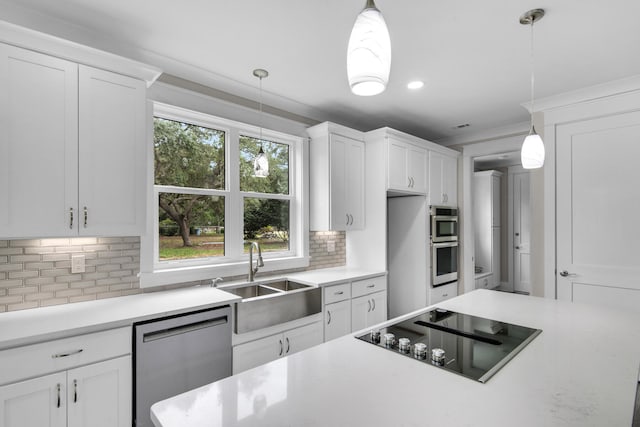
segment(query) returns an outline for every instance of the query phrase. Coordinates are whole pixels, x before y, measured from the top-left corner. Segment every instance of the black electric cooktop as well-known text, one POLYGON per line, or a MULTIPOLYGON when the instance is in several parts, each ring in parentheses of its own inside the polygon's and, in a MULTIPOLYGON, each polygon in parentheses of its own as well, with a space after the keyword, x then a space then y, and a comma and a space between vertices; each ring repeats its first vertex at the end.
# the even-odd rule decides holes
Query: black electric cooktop
POLYGON ((355 337, 356 338, 414 360, 452 372, 484 383, 491 377, 539 334, 541 330, 446 310, 437 307, 420 315, 355 337))

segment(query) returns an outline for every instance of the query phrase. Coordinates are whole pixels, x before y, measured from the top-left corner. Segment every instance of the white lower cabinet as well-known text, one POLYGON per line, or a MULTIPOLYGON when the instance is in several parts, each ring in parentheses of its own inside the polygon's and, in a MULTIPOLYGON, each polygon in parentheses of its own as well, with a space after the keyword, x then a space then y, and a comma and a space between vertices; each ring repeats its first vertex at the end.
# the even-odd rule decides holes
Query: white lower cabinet
POLYGON ((66 402, 63 402, 62 397, 66 389, 66 371, 0 387, 0 426, 5 427, 62 427, 67 425, 67 419, 66 402))
POLYGON ((387 320, 387 295, 386 291, 382 291, 352 299, 351 304, 351 321, 352 331, 357 331, 382 322, 387 320))
POLYGON ((287 331, 237 345, 233 347, 233 375, 238 373, 300 351, 318 344, 322 343, 323 331, 321 322, 316 322, 311 324, 292 329, 287 331))
POLYGON ((324 340, 327 341, 343 336, 351 332, 352 313, 351 300, 345 300, 338 302, 325 305, 324 322, 324 340))
POLYGON ((488 274, 475 279, 475 288, 478 289, 492 289, 496 286, 495 285, 492 274, 488 274))
POLYGON ((0 411, 0 427, 131 427, 132 378, 131 343, 130 327, 119 330, 109 331, 64 339, 1 351, 0 358, 11 366, 17 361, 24 361, 10 372, 5 372, 0 378, 0 411), (42 374, 55 369, 60 371, 42 374))
POLYGON ((98 427, 127 426, 131 423, 131 372, 132 360, 130 355, 74 369, 67 372, 67 395, 68 427, 98 427))
POLYGON ((387 320, 387 287, 385 274, 364 279, 360 279, 339 284, 323 287, 324 309, 324 340, 328 341, 387 320))
POLYGON ((458 292, 458 282, 454 282, 448 284, 430 288, 430 305, 435 304, 457 296, 458 292))

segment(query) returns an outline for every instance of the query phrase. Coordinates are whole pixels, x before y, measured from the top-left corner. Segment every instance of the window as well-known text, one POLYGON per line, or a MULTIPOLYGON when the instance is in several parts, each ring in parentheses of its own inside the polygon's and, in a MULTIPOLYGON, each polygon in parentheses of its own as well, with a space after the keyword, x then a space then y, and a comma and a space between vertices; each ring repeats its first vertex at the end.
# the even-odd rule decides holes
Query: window
POLYGON ((158 103, 154 105, 153 133, 154 201, 152 206, 155 225, 153 240, 153 268, 143 268, 143 280, 146 273, 180 272, 180 279, 154 279, 152 285, 202 279, 216 276, 243 274, 247 268, 247 253, 251 242, 256 241, 260 244, 266 264, 262 271, 287 268, 295 268, 306 265, 306 224, 302 199, 302 186, 303 142, 302 138, 265 130, 261 133, 257 127, 158 103), (259 152, 264 152, 269 164, 267 177, 255 176, 254 161, 259 152), (303 260, 303 264, 289 263, 293 259, 303 260))

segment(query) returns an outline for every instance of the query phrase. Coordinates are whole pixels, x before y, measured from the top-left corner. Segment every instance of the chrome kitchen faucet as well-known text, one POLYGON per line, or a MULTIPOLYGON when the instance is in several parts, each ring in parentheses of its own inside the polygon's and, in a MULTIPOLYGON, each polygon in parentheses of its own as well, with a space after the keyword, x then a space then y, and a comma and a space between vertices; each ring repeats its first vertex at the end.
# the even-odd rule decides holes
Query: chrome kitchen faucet
POLYGON ((253 283, 256 273, 258 272, 259 268, 264 266, 264 264, 259 243, 254 241, 255 242, 251 242, 249 250, 249 264, 248 281, 253 283), (258 252, 258 257, 255 268, 253 266, 253 250, 255 246, 258 252))

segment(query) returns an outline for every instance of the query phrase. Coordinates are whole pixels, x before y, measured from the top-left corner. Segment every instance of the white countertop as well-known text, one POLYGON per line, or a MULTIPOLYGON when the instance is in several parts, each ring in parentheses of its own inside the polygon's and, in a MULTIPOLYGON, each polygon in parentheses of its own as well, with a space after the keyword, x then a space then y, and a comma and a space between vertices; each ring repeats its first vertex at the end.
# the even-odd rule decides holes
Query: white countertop
MULTIPOLYGON (((153 292, 129 296, 18 311, 0 314, 0 350, 64 337, 131 325, 135 322, 233 303, 242 298, 223 291, 225 286, 233 287, 246 282, 245 279, 221 284, 218 289, 207 286, 197 286, 167 291, 153 292)), ((356 279, 363 279, 386 274, 386 271, 370 271, 345 267, 313 270, 303 272, 257 277, 256 283, 283 277, 309 285, 324 286, 356 279)))
POLYGON ((344 266, 324 269, 312 270, 285 275, 288 279, 305 284, 321 286, 327 286, 345 282, 356 279, 365 279, 386 274, 385 270, 374 271, 344 266))
POLYGON ((269 426, 492 426, 631 426, 640 361, 640 313, 612 311, 590 306, 486 290, 477 290, 436 305, 452 310, 541 329, 542 333, 485 384, 398 355, 348 336, 309 349, 155 404, 152 408, 152 418, 158 427, 269 426))
POLYGON ((130 325, 135 322, 228 304, 241 299, 234 295, 211 287, 200 286, 167 291, 155 292, 120 297, 5 313, 0 314, 0 349, 4 349, 43 341, 130 325))

